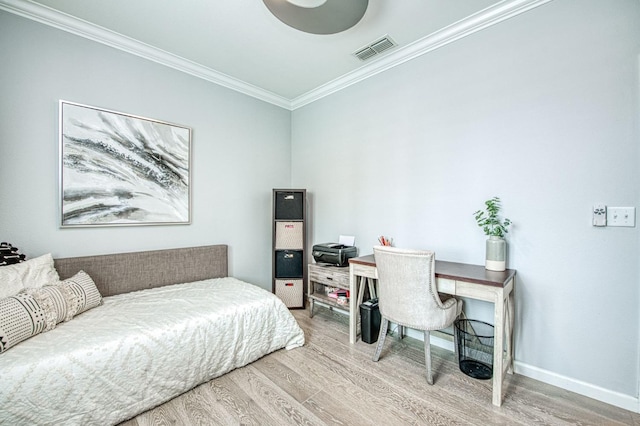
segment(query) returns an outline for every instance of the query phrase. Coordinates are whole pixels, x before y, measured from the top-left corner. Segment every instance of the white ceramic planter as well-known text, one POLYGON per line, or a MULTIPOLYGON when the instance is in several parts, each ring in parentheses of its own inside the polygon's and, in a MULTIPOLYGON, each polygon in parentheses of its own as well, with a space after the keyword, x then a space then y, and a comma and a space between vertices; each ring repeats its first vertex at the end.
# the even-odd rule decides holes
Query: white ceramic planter
POLYGON ((486 256, 485 269, 493 271, 504 271, 506 268, 506 242, 503 238, 495 236, 490 236, 486 243, 486 256))

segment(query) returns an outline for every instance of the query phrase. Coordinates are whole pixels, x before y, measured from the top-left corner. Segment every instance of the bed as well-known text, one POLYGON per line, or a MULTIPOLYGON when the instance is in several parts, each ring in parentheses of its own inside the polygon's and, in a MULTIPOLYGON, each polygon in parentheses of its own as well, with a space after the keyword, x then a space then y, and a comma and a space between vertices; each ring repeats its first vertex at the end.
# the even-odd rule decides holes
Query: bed
POLYGON ((0 388, 0 424, 61 424, 96 425, 115 424, 133 417, 211 379, 256 360, 269 353, 282 348, 290 349, 304 345, 304 335, 290 312, 276 296, 254 285, 227 276, 227 245, 209 246, 57 259, 54 266, 63 280, 83 270, 90 276, 103 297, 101 305, 85 312, 53 329, 24 341, 0 354, 2 381, 0 388))

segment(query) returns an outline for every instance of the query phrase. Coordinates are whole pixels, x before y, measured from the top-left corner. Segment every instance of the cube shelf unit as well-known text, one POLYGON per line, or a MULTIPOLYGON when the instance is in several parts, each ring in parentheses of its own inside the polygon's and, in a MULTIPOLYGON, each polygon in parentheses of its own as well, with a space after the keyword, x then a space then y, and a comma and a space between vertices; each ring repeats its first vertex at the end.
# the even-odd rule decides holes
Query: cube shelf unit
POLYGON ((307 270, 306 253, 306 189, 273 189, 273 247, 272 274, 273 286, 272 291, 281 298, 287 307, 305 309, 305 303, 307 270))

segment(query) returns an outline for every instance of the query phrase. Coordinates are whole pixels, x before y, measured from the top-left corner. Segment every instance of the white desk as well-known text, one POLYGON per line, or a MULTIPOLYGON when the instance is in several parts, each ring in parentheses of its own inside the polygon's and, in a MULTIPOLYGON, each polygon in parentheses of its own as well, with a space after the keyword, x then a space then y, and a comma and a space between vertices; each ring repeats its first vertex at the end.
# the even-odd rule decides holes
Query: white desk
MULTIPOLYGON (((484 266, 442 261, 436 260, 435 272, 438 289, 440 293, 486 301, 494 303, 494 348, 493 371, 493 404, 500 407, 502 400, 502 385, 506 372, 513 373, 513 347, 514 299, 513 294, 516 271, 508 269, 503 272, 495 272, 486 270, 484 266)), ((359 306, 362 301, 365 283, 372 288, 378 277, 374 256, 370 255, 349 259, 350 273, 350 292, 352 299, 355 295, 357 303, 350 303, 350 343, 355 343, 358 337, 359 315, 359 306)))

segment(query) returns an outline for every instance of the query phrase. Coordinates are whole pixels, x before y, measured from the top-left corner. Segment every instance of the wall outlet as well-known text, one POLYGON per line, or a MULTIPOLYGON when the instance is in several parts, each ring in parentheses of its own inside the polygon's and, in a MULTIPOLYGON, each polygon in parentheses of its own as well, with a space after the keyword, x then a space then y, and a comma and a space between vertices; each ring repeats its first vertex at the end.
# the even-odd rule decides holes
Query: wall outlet
POLYGON ((602 204, 598 204, 593 206, 592 213, 592 222, 593 226, 602 227, 607 226, 607 209, 606 205, 602 204))
POLYGON ((620 227, 635 227, 635 207, 609 207, 606 214, 607 218, 607 226, 620 227))

